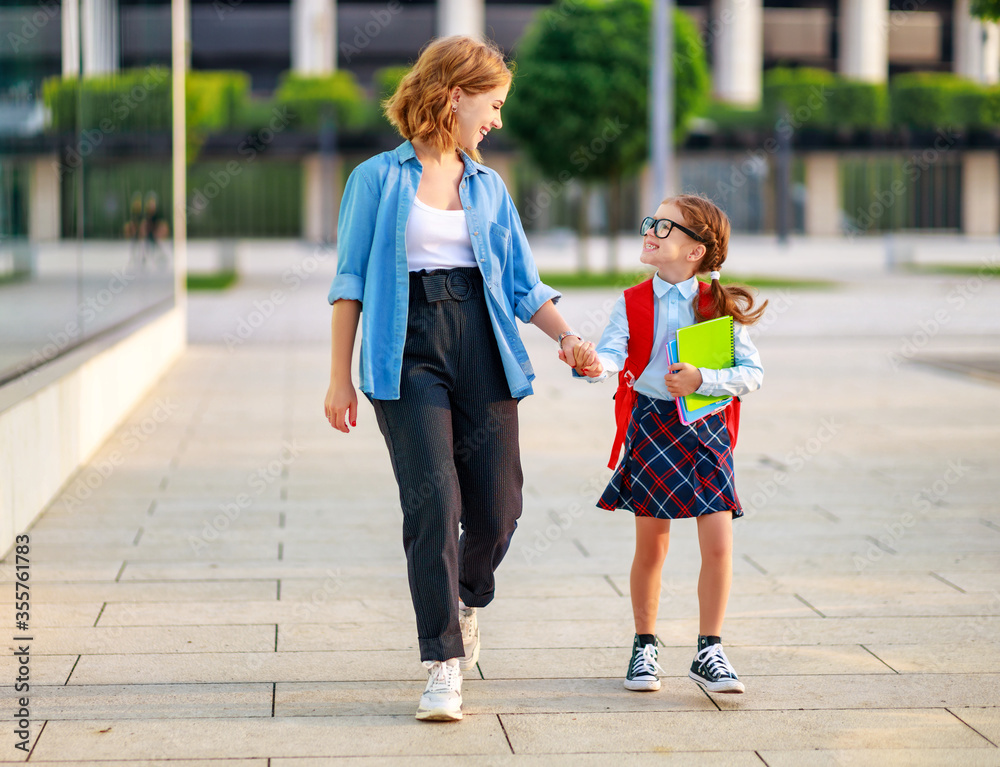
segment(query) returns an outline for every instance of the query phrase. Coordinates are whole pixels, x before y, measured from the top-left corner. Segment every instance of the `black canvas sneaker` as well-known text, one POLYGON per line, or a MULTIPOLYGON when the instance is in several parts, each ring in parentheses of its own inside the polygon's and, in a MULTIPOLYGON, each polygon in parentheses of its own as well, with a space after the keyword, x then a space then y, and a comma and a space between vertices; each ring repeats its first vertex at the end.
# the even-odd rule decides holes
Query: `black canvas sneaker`
POLYGON ((624 688, 633 691, 655 691, 660 689, 660 682, 657 675, 657 671, 664 673, 662 668, 656 663, 657 651, 655 637, 635 635, 632 652, 632 656, 624 682, 624 688))
POLYGON ((721 643, 708 644, 696 654, 689 673, 689 677, 708 691, 719 693, 745 693, 745 688, 725 654, 721 643))

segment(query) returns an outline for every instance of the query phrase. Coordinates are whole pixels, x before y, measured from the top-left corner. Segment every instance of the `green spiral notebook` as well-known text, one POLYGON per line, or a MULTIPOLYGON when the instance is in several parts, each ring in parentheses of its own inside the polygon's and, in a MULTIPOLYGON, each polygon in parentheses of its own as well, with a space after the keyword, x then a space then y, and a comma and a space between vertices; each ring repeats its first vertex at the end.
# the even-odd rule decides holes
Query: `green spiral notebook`
MULTIPOLYGON (((718 369, 733 367, 735 363, 735 346, 733 316, 725 316, 682 328, 677 331, 677 359, 699 368, 718 369)), ((718 409, 731 399, 729 395, 714 397, 705 396, 694 393, 682 398, 684 411, 697 417, 706 415, 718 409)))

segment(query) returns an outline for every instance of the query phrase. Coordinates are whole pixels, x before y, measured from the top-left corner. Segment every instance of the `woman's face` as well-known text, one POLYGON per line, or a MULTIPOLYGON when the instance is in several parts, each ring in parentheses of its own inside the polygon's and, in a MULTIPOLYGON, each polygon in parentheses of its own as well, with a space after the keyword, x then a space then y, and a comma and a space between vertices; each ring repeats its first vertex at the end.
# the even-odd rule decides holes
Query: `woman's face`
POLYGON ((489 91, 477 94, 469 94, 455 87, 452 97, 452 105, 457 104, 456 116, 459 136, 462 146, 468 149, 475 149, 490 130, 502 128, 500 110, 506 99, 510 85, 504 85, 489 91))

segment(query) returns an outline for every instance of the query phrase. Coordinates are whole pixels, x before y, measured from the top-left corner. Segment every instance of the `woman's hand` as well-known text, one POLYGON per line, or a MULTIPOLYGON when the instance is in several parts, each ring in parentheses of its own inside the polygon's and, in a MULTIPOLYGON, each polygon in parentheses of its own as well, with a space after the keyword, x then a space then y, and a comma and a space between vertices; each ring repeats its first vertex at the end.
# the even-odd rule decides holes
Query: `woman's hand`
POLYGON ((348 419, 351 427, 356 427, 356 419, 358 399, 356 391, 352 384, 337 384, 331 383, 327 392, 324 405, 326 418, 336 430, 349 434, 348 419))
POLYGON ((703 383, 702 375, 699 369, 688 363, 681 362, 670 365, 668 374, 664 376, 665 385, 670 395, 676 398, 694 393, 703 383))
POLYGON ((583 343, 582 339, 574 335, 568 335, 563 339, 561 347, 558 353, 558 358, 574 369, 577 367, 575 349, 583 343))

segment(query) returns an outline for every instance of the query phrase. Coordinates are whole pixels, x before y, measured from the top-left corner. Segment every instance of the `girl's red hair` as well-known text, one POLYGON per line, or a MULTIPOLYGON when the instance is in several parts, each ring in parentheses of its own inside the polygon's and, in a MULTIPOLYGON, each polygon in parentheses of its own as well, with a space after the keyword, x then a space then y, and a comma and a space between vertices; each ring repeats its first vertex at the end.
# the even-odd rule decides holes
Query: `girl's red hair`
MULTIPOLYGON (((685 225, 700 236, 704 242, 706 252, 699 265, 697 274, 708 274, 714 270, 719 270, 727 257, 731 226, 727 215, 709 199, 701 195, 685 194, 668 198, 661 204, 672 204, 679 208, 684 215, 685 225)), ((697 321, 730 315, 740 324, 751 325, 760 320, 767 306, 767 301, 755 308, 754 295, 748 287, 732 283, 724 285, 717 279, 711 281, 712 306, 708 316, 702 316, 699 310, 697 296, 694 303, 697 321)))

